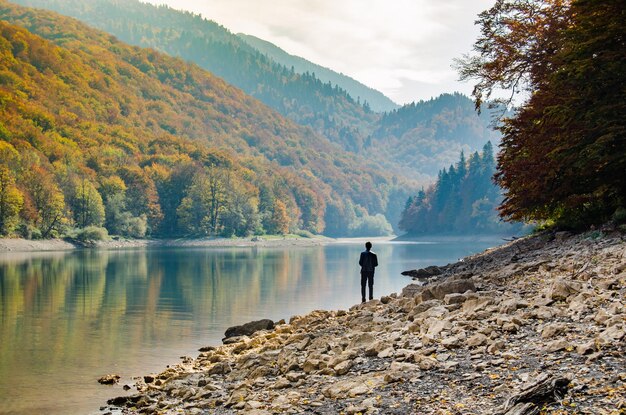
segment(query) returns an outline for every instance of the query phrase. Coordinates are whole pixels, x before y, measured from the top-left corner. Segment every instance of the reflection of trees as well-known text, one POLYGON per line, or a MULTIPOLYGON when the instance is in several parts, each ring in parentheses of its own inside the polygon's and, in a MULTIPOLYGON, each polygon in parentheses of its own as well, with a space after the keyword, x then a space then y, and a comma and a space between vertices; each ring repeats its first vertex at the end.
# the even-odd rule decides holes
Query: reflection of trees
MULTIPOLYGON (((206 333, 212 328, 222 333, 228 325, 243 323, 252 319, 285 317, 301 308, 303 302, 311 301, 311 290, 321 293, 332 291, 336 282, 327 276, 326 249, 320 247, 303 249, 249 249, 245 248, 114 251, 84 251, 56 254, 50 253, 0 257, 0 391, 9 390, 17 382, 29 385, 50 382, 68 382, 92 369, 91 379, 115 366, 124 367, 153 353, 156 348, 179 348, 195 333, 206 333)), ((37 401, 38 388, 23 388, 25 395, 15 401, 37 401)), ((345 270, 354 273, 356 268, 351 262, 345 270)), ((345 254, 339 260, 346 262, 345 254)))

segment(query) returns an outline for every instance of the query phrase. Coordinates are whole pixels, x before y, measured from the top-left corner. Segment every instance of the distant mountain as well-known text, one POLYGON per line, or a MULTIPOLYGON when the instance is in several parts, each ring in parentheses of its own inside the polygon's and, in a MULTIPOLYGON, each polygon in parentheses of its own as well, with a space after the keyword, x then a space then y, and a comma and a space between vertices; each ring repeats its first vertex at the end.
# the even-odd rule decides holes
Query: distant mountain
MULTIPOLYGON (((353 225, 355 209, 361 217, 384 212, 392 185, 390 176, 368 166, 362 158, 345 152, 324 137, 285 118, 262 103, 193 64, 151 50, 128 46, 110 35, 88 27, 75 20, 51 12, 20 7, 0 0, 0 178, 3 182, 0 192, 9 189, 13 207, 3 213, 20 211, 24 233, 34 226, 43 234, 62 226, 104 225, 118 233, 189 234, 246 234, 265 230, 272 232, 301 229, 313 232, 324 231, 329 210, 333 212, 332 232, 339 233, 353 225)), ((6 223, 16 224, 15 217, 6 223)))
POLYGON ((423 174, 434 176, 443 167, 455 163, 462 150, 469 154, 481 148, 488 140, 497 145, 500 140, 500 134, 491 127, 493 111, 502 111, 485 109, 479 115, 474 109, 474 101, 461 94, 444 94, 431 100, 408 104, 396 110, 383 114, 373 130, 363 143, 354 143, 361 148, 361 154, 372 155, 391 171, 411 171, 418 175, 423 174))
POLYGON ((313 74, 324 83, 330 82, 338 86, 348 92, 352 97, 356 98, 362 102, 366 101, 371 109, 376 112, 384 112, 393 110, 399 108, 399 105, 380 92, 361 83, 348 76, 311 62, 303 58, 289 54, 282 49, 272 43, 253 36, 239 33, 238 36, 246 42, 276 62, 283 65, 288 68, 293 67, 296 73, 303 74, 307 72, 313 74))
POLYGON ((193 13, 175 10, 166 6, 155 6, 134 0, 15 0, 18 4, 52 10, 78 19, 96 28, 103 30, 132 45, 151 48, 195 63, 263 102, 299 124, 309 126, 333 141, 343 143, 346 135, 363 134, 376 119, 377 115, 341 88, 321 80, 311 74, 300 74, 281 64, 274 61, 222 26, 193 13))
POLYGON ((276 62, 255 47, 218 24, 192 13, 175 10, 166 6, 155 6, 129 0, 13 0, 21 4, 51 9, 79 19, 95 27, 102 29, 131 44, 152 48, 196 63, 263 102, 300 125, 308 126, 348 152, 355 154, 372 166, 381 165, 395 175, 424 182, 431 181, 440 169, 456 162, 461 151, 468 153, 478 150, 489 140, 495 144, 499 141, 499 135, 491 129, 488 111, 479 116, 474 110, 472 100, 459 94, 445 94, 431 100, 409 104, 382 114, 374 112, 367 106, 359 105, 351 94, 329 81, 324 82, 311 72, 300 74, 295 69, 276 62))

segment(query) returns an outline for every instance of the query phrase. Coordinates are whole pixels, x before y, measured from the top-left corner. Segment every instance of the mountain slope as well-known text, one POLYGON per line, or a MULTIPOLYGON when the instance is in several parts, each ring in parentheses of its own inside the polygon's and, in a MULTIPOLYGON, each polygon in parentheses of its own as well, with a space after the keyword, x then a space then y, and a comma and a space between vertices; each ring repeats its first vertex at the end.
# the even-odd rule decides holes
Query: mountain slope
POLYGON ((491 128, 492 116, 493 110, 483 109, 480 115, 475 112, 473 102, 467 97, 461 94, 445 94, 427 101, 409 104, 383 115, 372 134, 362 143, 355 143, 356 146, 361 146, 361 152, 374 154, 381 163, 391 171, 403 170, 433 176, 443 167, 455 163, 462 150, 468 154, 481 148, 486 142, 499 143, 500 134, 491 128))
MULTIPOLYGON (((387 176, 368 168, 319 135, 284 118, 261 103, 198 67, 153 51, 127 46, 111 36, 54 13, 15 6, 2 0, 0 4, 2 65, 0 69, 0 148, 3 164, 24 196, 23 219, 39 225, 41 210, 34 189, 45 178, 59 194, 60 214, 74 223, 92 221, 75 215, 88 198, 96 206, 91 213, 102 216, 96 205, 112 203, 111 195, 124 194, 123 209, 135 218, 147 217, 149 231, 180 231, 181 214, 191 214, 196 202, 190 184, 196 186, 198 196, 212 174, 220 173, 229 197, 243 196, 246 201, 255 201, 257 213, 230 212, 233 216, 250 214, 260 220, 273 214, 277 199, 281 201, 291 227, 319 232, 324 229, 324 215, 327 201, 344 200, 375 214, 384 210, 389 183, 387 176), (28 171, 39 171, 38 175, 30 177, 28 171), (180 208, 185 197, 190 205, 180 208)), ((105 219, 98 217, 93 222, 101 225, 105 219)), ((247 223, 246 233, 257 225, 247 223)))
POLYGON ((351 96, 359 99, 363 102, 367 102, 370 108, 376 112, 392 111, 400 106, 379 91, 365 85, 342 73, 338 73, 332 70, 316 64, 300 57, 289 54, 275 45, 269 42, 250 35, 240 33, 237 35, 246 42, 276 62, 283 65, 288 68, 293 67, 297 74, 312 73, 324 83, 330 82, 347 91, 351 96))
POLYGON ((91 0, 87 2, 80 0, 16 0, 18 4, 49 9, 79 19, 96 28, 107 31, 123 41, 133 45, 152 48, 193 62, 245 91, 299 124, 310 126, 333 141, 341 143, 344 135, 366 130, 378 117, 367 108, 359 104, 343 89, 323 82, 310 74, 299 74, 286 67, 275 62, 220 25, 192 13, 175 10, 166 6, 154 6, 134 0, 91 0))
POLYGON ((309 74, 299 74, 284 66, 276 63, 218 24, 188 12, 177 11, 165 6, 156 7, 133 0, 94 0, 87 2, 76 0, 15 0, 20 3, 58 10, 109 32, 130 43, 150 47, 192 61, 222 77, 298 123, 310 127, 347 151, 367 160, 367 165, 382 166, 395 175, 425 182, 432 180, 440 169, 456 162, 461 151, 468 153, 481 149, 487 141, 498 142, 500 136, 491 129, 488 110, 480 116, 475 113, 471 100, 458 94, 452 95, 445 94, 432 100, 409 104, 385 114, 374 113, 356 104, 351 96, 344 91, 309 74))

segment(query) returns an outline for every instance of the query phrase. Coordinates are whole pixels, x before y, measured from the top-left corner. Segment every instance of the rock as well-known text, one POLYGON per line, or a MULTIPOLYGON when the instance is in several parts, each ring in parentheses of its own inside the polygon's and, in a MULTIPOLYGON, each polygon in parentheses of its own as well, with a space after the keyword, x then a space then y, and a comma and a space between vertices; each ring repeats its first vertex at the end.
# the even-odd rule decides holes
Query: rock
POLYGON ((463 303, 463 312, 467 314, 471 313, 475 313, 494 303, 493 298, 489 297, 478 297, 469 299, 463 303))
POLYGON ((596 351, 597 348, 595 339, 590 341, 579 345, 576 348, 578 354, 585 355, 590 354, 596 351))
POLYGON ((571 296, 579 292, 580 290, 580 284, 572 281, 566 280, 562 278, 556 278, 553 282, 549 288, 546 297, 551 299, 555 301, 562 301, 567 300, 571 296))
POLYGON ((219 375, 226 374, 231 372, 231 368, 228 362, 219 362, 210 367, 207 372, 209 375, 213 375, 217 374, 219 375))
POLYGON ((505 342, 501 340, 496 340, 498 341, 494 341, 488 345, 487 350, 488 353, 493 354, 497 352, 505 349, 505 342))
POLYGON ((410 284, 408 285, 402 289, 402 293, 401 293, 403 297, 414 297, 421 292, 423 288, 421 284, 410 284))
POLYGON ((394 351, 393 347, 389 347, 381 351, 377 354, 377 357, 382 358, 387 358, 393 356, 394 352, 394 351))
POLYGON ((421 279, 428 278, 442 274, 441 268, 434 266, 430 266, 425 268, 421 269, 405 271, 401 272, 401 275, 408 276, 421 279))
POLYGON ((622 235, 597 240, 582 236, 570 236, 558 244, 540 236, 525 238, 505 247, 478 254, 446 267, 446 278, 416 289, 414 298, 391 295, 340 312, 314 311, 267 332, 226 339, 232 344, 204 350, 196 360, 171 367, 157 377, 136 382, 139 398, 125 397, 116 402, 126 408, 105 407, 104 411, 154 414, 159 413, 320 413, 396 413, 496 413, 506 394, 515 394, 502 414, 527 415, 541 410, 607 414, 624 400, 623 384, 626 379, 622 349, 626 332, 624 289, 626 274, 610 274, 616 264, 626 261, 626 251, 622 235), (566 373, 574 375, 572 399, 558 401, 564 381, 547 376, 566 373), (441 294, 445 290, 461 290, 445 284, 462 284, 470 280, 476 290, 441 294), (564 279, 565 291, 554 279, 564 279))
POLYGON ((303 371, 308 374, 314 372, 314 371, 319 369, 320 364, 320 360, 316 359, 306 359, 303 365, 303 371))
POLYGON ((538 308, 534 309, 529 313, 529 317, 534 318, 540 320, 547 320, 551 319, 554 315, 554 312, 551 307, 545 306, 539 306, 538 308))
POLYGON ((430 318, 422 325, 423 329, 427 329, 426 334, 431 337, 435 337, 439 335, 442 331, 452 329, 452 323, 448 320, 442 320, 435 318, 430 318))
POLYGON ((380 385, 384 382, 383 376, 377 375, 376 377, 368 376, 361 376, 336 382, 322 389, 322 393, 325 397, 333 399, 342 398, 347 396, 354 397, 368 393, 370 389, 380 385))
POLYGON ((557 340, 547 343, 545 347, 546 352, 553 353, 551 352, 556 352, 562 350, 564 350, 570 346, 570 344, 567 340, 563 339, 559 339, 561 340, 557 340))
POLYGON ((435 369, 440 366, 440 362, 435 358, 417 353, 414 356, 414 360, 420 369, 420 370, 427 371, 435 369))
POLYGON ((100 384, 110 385, 117 384, 120 379, 120 376, 116 374, 109 374, 97 379, 100 384))
POLYGON ((296 382, 306 377, 306 374, 302 372, 295 372, 291 371, 293 372, 289 372, 285 375, 286 379, 290 381, 291 382, 296 382))
POLYGON ((240 326, 235 326, 231 327, 226 330, 224 339, 241 336, 250 336, 254 333, 261 330, 270 330, 274 328, 274 322, 269 319, 261 319, 263 320, 253 321, 240 326))
POLYGON ((626 334, 626 332, 623 327, 616 325, 608 328, 599 334, 596 338, 597 343, 601 345, 607 345, 613 343, 618 343, 626 334))
POLYGON ((348 360, 347 360, 340 363, 333 367, 337 375, 341 376, 344 375, 349 372, 349 371, 352 366, 352 362, 348 360))
POLYGON ((604 311, 604 309, 600 309, 596 314, 594 318, 594 321, 598 324, 603 324, 612 317, 611 316, 605 309, 604 311))
POLYGON ((435 285, 429 288, 433 295, 435 299, 443 300, 447 294, 462 293, 469 291, 475 291, 476 289, 475 285, 473 281, 468 279, 458 279, 456 280, 448 280, 435 285))
POLYGON ((432 300, 422 301, 414 307, 413 312, 412 310, 412 315, 416 316, 414 315, 420 314, 430 309, 431 308, 436 307, 441 305, 441 301, 434 299, 430 299, 432 300))
POLYGON ((453 293, 451 294, 446 294, 443 299, 444 303, 448 305, 453 304, 460 304, 467 300, 467 298, 464 294, 458 293, 453 293))
POLYGON ((487 344, 488 341, 488 337, 483 334, 479 333, 476 334, 468 338, 466 341, 467 346, 472 347, 476 347, 481 346, 487 344))
POLYGON ((567 330, 567 326, 565 324, 559 323, 553 323, 555 324, 550 324, 545 327, 544 328, 541 333, 541 337, 545 339, 553 338, 554 337, 561 334, 567 330))
POLYGON ((500 304, 499 312, 505 314, 511 314, 520 308, 524 308, 528 307, 528 302, 518 299, 513 298, 502 301, 500 304))
POLYGON ((366 348, 372 345, 376 340, 375 336, 370 333, 362 333, 354 336, 351 341, 349 347, 352 349, 359 349, 366 348))

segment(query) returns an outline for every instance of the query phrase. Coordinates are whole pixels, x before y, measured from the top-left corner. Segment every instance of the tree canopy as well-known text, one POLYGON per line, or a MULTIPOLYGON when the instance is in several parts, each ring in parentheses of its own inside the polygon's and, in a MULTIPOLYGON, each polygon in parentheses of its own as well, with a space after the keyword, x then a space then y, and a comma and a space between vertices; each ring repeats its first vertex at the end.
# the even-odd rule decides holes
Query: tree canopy
POLYGON ((501 190, 492 182, 492 177, 495 171, 495 161, 493 155, 493 146, 488 142, 483 148, 482 153, 474 152, 467 159, 462 152, 458 162, 440 171, 436 183, 427 189, 423 190, 408 198, 400 220, 400 228, 410 235, 429 234, 451 234, 512 232, 520 229, 519 225, 512 226, 499 220, 495 209, 501 200, 501 190))
POLYGON ((482 13, 478 21, 483 32, 474 47, 474 54, 460 61, 461 78, 479 80, 473 92, 477 105, 501 87, 515 93, 520 87, 528 92, 528 98, 511 117, 504 119, 500 129, 503 135, 496 179, 505 190, 505 197, 499 211, 507 219, 553 221, 559 224, 578 227, 603 222, 625 205, 626 184, 626 42, 624 23, 626 11, 621 0, 594 1, 590 0, 498 0, 493 8, 482 13))
MULTIPOLYGON (((298 125, 197 66, 150 50, 128 46, 111 36, 54 13, 20 7, 0 0, 0 205, 0 234, 44 238, 64 233, 67 229, 105 226, 111 233, 131 236, 158 235, 236 235, 303 230, 319 234, 325 230, 326 202, 336 199, 355 206, 370 215, 384 212, 392 182, 388 174, 369 166, 307 128, 298 125), (274 205, 285 211, 272 222, 274 205)), ((351 227, 350 216, 339 218, 345 232, 351 227)))

